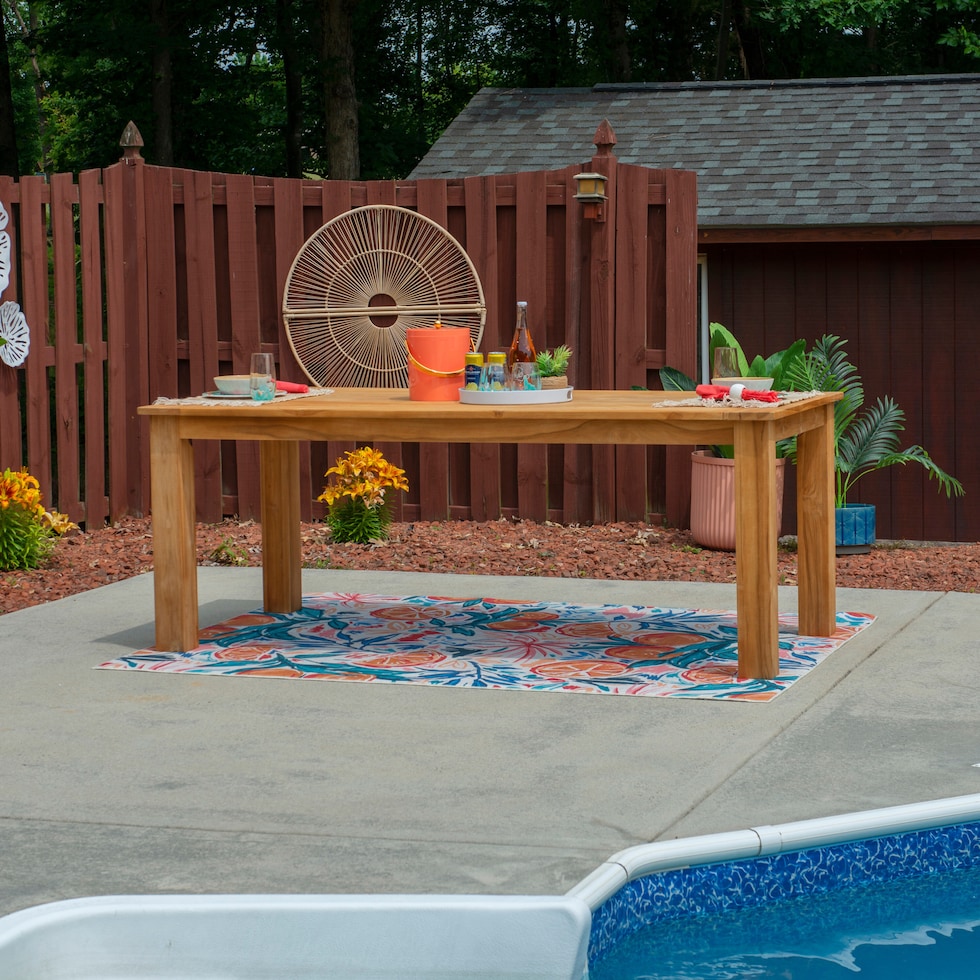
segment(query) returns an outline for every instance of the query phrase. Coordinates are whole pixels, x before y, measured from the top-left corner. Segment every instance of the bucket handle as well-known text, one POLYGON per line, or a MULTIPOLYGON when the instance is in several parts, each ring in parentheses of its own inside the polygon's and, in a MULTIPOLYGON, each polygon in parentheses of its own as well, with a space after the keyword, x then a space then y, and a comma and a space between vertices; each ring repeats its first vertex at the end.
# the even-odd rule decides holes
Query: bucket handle
POLYGON ((419 362, 409 351, 408 356, 410 362, 423 372, 435 376, 449 378, 463 374, 466 367, 452 371, 439 371, 426 366, 419 362))

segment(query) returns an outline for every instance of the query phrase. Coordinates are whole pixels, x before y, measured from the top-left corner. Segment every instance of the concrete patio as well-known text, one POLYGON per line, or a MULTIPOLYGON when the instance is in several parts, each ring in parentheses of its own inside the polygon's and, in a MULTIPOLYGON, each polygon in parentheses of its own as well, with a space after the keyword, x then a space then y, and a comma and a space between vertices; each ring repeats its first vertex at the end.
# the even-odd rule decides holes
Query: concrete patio
MULTIPOLYGON (((743 703, 160 674, 92 670, 100 661, 153 644, 153 575, 146 575, 81 595, 3 616, 0 622, 0 914, 59 898, 126 893, 564 893, 613 853, 634 844, 980 792, 980 655, 976 642, 980 595, 838 589, 838 609, 872 612, 879 620, 770 703, 743 703)), ((734 608, 734 586, 306 570, 303 591, 360 591, 734 608)), ((203 568, 198 571, 203 626, 262 604, 259 569, 203 568)), ((794 610, 796 589, 780 589, 781 610, 794 610)))

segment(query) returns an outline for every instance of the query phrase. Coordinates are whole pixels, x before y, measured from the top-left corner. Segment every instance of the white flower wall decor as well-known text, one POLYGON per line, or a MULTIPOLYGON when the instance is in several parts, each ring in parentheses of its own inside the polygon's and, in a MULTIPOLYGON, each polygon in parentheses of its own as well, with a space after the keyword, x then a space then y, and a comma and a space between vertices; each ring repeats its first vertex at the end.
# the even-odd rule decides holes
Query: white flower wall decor
MULTIPOLYGON (((11 367, 20 366, 26 359, 30 345, 30 331, 25 317, 18 304, 12 300, 0 304, 0 360, 11 367)), ((4 292, 9 286, 11 267, 11 241, 6 229, 10 216, 0 201, 0 293, 4 292)))
POLYGON ((0 304, 0 359, 9 366, 16 367, 22 364, 26 358, 29 351, 30 341, 29 328, 25 317, 18 304, 10 301, 0 304))

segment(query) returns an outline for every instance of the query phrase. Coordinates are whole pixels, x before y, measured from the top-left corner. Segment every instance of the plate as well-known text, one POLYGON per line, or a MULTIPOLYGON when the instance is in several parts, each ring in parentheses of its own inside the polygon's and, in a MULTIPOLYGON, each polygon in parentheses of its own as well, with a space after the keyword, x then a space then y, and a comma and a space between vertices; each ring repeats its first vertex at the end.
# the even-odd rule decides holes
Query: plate
POLYGON ((474 390, 463 388, 459 389, 459 399, 460 403, 488 405, 525 404, 535 404, 558 403, 572 400, 573 387, 519 391, 496 391, 474 390))
MULTIPOLYGON (((203 397, 217 399, 229 399, 242 400, 252 402, 250 394, 243 395, 231 393, 226 393, 216 390, 203 393, 203 397)), ((275 397, 279 397, 287 393, 284 391, 277 391, 275 397)))

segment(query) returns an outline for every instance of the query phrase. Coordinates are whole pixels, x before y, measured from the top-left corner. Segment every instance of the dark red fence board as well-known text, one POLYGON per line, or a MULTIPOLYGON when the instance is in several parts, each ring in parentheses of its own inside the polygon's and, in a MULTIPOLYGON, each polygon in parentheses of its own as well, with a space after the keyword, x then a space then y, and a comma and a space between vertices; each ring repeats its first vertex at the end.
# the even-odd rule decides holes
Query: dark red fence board
POLYGON ((83 403, 84 434, 82 439, 84 468, 84 498, 77 502, 88 527, 101 527, 108 515, 108 501, 105 472, 106 466, 105 367, 108 351, 104 329, 103 257, 101 235, 101 173, 95 169, 79 174, 79 240, 81 295, 81 313, 83 344, 83 403))
POLYGON ((53 350, 50 339, 48 292, 47 221, 47 189, 41 177, 26 177, 21 180, 19 263, 21 276, 21 306, 30 328, 30 353, 25 363, 26 387, 27 455, 25 462, 42 487, 42 491, 50 503, 54 488, 53 484, 51 410, 49 387, 49 368, 53 363, 53 350))
MULTIPOLYGON (((482 285, 487 309, 487 317, 482 346, 485 351, 493 350, 499 342, 497 327, 499 312, 497 297, 499 285, 498 267, 499 231, 495 192, 497 177, 468 177, 463 182, 464 197, 467 220, 466 236, 462 243, 478 271, 482 285)), ((500 446, 496 444, 478 444, 469 448, 468 479, 459 482, 468 486, 471 518, 482 521, 500 517, 500 446)))
POLYGON ((58 497, 68 501, 65 513, 74 521, 84 520, 84 514, 81 506, 80 459, 81 420, 77 366, 81 358, 75 270, 75 247, 74 213, 77 202, 77 190, 71 174, 57 174, 50 179, 50 223, 54 294, 53 300, 54 380, 55 397, 54 420, 58 497))
MULTIPOLYGON (((231 352, 230 363, 221 364, 222 373, 248 374, 251 354, 261 350, 261 321, 260 308, 254 182, 246 175, 227 175, 226 182, 227 281, 230 320, 228 327, 231 352)), ((259 512, 260 501, 258 477, 259 460, 257 443, 234 444, 234 456, 237 496, 236 513, 254 514, 259 512)))
MULTIPOLYGON (((8 368, 0 363, 0 471, 9 468, 17 471, 25 461, 22 443, 25 421, 21 408, 20 389, 25 372, 8 368)), ((0 199, 8 215, 7 233, 10 239, 11 270, 10 281, 2 296, 3 301, 17 301, 19 297, 17 253, 18 255, 18 222, 20 210, 16 203, 19 199, 19 185, 7 176, 0 176, 0 199)))
MULTIPOLYGON (((615 266, 614 275, 615 303, 614 388, 647 387, 646 355, 651 331, 646 312, 652 305, 646 290, 647 280, 646 270, 650 259, 647 251, 648 175, 644 168, 619 166, 617 178, 615 229, 615 266)), ((636 475, 644 473, 646 462, 646 449, 639 446, 620 446, 615 451, 616 481, 617 493, 615 509, 616 520, 633 521, 644 520, 647 515, 647 482, 636 475)))
MULTIPOLYGON (((451 497, 450 474, 450 448, 448 443, 429 443, 418 446, 418 472, 426 474, 426 479, 417 481, 419 517, 426 521, 442 521, 449 518, 449 504, 451 497)), ((417 184, 417 208, 419 213, 431 219, 441 226, 446 228, 448 220, 448 204, 445 181, 425 180, 417 184)))

